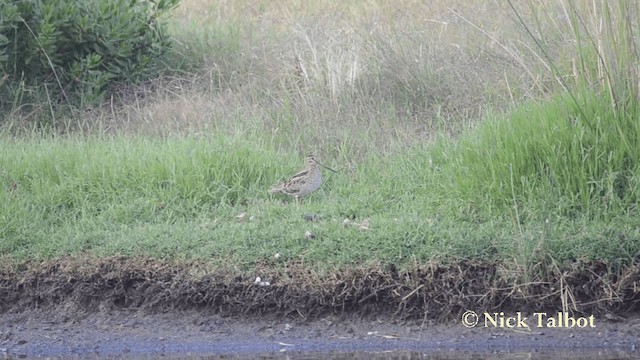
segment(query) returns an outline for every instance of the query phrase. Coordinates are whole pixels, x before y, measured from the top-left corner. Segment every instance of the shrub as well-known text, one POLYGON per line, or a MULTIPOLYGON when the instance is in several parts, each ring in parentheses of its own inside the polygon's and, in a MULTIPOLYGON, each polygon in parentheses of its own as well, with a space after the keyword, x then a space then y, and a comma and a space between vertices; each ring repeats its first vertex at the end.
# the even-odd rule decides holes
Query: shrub
POLYGON ((51 102, 83 106, 100 100, 111 85, 121 81, 134 81, 147 76, 154 71, 153 61, 165 52, 170 44, 163 25, 159 20, 163 14, 177 6, 178 0, 0 0, 0 80, 0 104, 0 108, 29 101, 25 94, 40 93, 44 91, 51 102))

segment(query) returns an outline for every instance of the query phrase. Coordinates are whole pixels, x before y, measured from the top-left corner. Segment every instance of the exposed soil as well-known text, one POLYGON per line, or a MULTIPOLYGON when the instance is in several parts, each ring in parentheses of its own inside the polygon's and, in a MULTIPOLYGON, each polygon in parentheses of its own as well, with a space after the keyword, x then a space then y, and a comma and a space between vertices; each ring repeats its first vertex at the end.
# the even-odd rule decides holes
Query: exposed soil
POLYGON ((221 315, 250 316, 270 315, 311 320, 327 315, 386 316, 392 319, 424 319, 440 322, 458 319, 464 311, 557 311, 563 309, 581 314, 640 313, 640 261, 622 268, 599 262, 569 264, 563 269, 551 265, 543 271, 529 271, 544 274, 522 283, 522 275, 499 264, 464 261, 446 265, 430 263, 400 271, 391 266, 346 269, 326 275, 319 275, 312 267, 293 262, 284 267, 259 265, 250 273, 241 273, 212 267, 202 262, 178 262, 133 258, 98 258, 82 256, 35 263, 15 264, 0 264, 0 313, 16 312, 71 303, 75 308, 88 311, 100 309, 140 309, 156 312, 168 310, 212 310, 221 315))
POLYGON ((209 353, 221 354, 310 351, 371 351, 397 349, 421 351, 545 351, 559 349, 614 351, 640 355, 640 263, 618 269, 601 262, 573 264, 560 271, 548 272, 545 279, 534 279, 527 284, 515 285, 517 277, 498 264, 463 262, 448 265, 428 264, 404 271, 388 267, 354 269, 323 276, 298 263, 279 270, 268 266, 258 266, 254 274, 237 274, 216 270, 200 262, 178 263, 146 259, 76 257, 41 263, 1 266, 0 271, 0 355, 40 355, 99 354, 103 355, 209 353), (476 328, 462 326, 461 317, 466 310, 482 313, 504 312, 506 318, 519 312, 528 318, 529 328, 510 328, 493 325, 481 317, 476 328), (555 327, 539 326, 532 314, 545 311, 554 315, 563 308, 574 318, 593 316, 595 326, 555 327))

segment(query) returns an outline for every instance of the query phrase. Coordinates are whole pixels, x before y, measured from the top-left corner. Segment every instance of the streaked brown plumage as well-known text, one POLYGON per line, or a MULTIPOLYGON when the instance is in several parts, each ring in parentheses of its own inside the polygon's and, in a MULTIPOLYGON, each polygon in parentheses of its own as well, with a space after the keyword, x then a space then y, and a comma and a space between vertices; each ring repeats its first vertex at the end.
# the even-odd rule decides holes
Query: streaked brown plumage
POLYGON ((335 173, 336 171, 318 162, 314 155, 309 155, 306 159, 306 169, 294 175, 288 180, 272 187, 268 192, 272 194, 279 193, 292 196, 299 202, 301 197, 308 195, 310 193, 319 189, 322 183, 322 178, 319 166, 322 166, 335 173))

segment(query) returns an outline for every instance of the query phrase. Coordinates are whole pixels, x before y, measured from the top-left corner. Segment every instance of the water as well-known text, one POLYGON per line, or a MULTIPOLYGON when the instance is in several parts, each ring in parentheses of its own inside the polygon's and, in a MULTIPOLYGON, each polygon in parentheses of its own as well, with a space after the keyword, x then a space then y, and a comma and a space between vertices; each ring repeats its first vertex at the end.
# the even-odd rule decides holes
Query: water
POLYGON ((149 355, 133 354, 104 356, 88 354, 80 355, 48 356, 29 357, 24 355, 12 355, 0 353, 0 359, 16 360, 31 359, 70 359, 123 360, 148 360, 152 359, 175 360, 246 360, 250 359, 273 360, 366 360, 462 360, 497 359, 528 359, 551 360, 560 359, 611 360, 640 359, 640 352, 629 352, 608 350, 588 351, 574 351, 560 350, 562 351, 508 352, 462 352, 458 351, 440 352, 398 351, 368 352, 364 351, 358 352, 346 352, 342 353, 334 352, 327 353, 319 352, 275 352, 248 354, 228 354, 222 355, 208 354, 159 354, 149 355))

